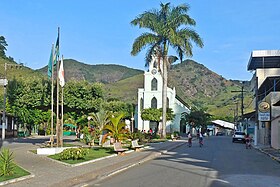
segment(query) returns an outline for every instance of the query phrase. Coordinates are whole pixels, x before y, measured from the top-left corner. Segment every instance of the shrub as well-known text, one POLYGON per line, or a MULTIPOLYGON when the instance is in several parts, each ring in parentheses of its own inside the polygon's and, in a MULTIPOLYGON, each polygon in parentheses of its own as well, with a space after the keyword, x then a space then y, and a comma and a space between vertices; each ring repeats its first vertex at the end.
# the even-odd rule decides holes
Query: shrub
POLYGON ((45 132, 47 136, 48 135, 51 135, 51 129, 52 128, 48 127, 45 132))
POLYGON ((15 165, 13 161, 13 152, 10 152, 10 150, 5 148, 2 148, 0 156, 0 176, 12 175, 14 173, 15 165))
POLYGON ((176 131, 173 132, 174 136, 180 136, 180 132, 176 131))
POLYGON ((84 139, 86 144, 91 143, 93 139, 93 138, 90 134, 86 134, 84 139))
POLYGON ((89 149, 85 148, 68 148, 70 149, 65 149, 63 152, 59 153, 59 160, 68 160, 72 159, 73 160, 84 159, 87 154, 89 154, 89 149))
POLYGON ((167 139, 171 139, 171 133, 166 133, 166 137, 167 139))
POLYGON ((138 130, 138 131, 131 134, 131 138, 134 140, 138 139, 139 141, 139 142, 143 143, 145 138, 145 135, 141 132, 138 130))
POLYGON ((160 135, 154 133, 152 137, 154 139, 161 139, 160 135))

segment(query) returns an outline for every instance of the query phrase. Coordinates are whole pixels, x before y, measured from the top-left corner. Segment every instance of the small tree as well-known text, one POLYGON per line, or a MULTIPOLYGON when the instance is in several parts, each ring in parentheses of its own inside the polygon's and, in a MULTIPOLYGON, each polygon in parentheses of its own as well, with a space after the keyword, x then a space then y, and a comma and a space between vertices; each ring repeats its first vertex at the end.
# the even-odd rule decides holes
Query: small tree
POLYGON ((190 114, 184 113, 181 118, 184 118, 186 122, 188 122, 191 126, 192 127, 197 129, 199 128, 206 129, 207 127, 207 125, 211 119, 212 116, 204 111, 202 110, 193 110, 189 113, 190 114))
POLYGON ((6 41, 4 36, 0 36, 0 57, 5 58, 6 57, 5 52, 7 49, 6 48, 8 45, 6 41))
POLYGON ((126 124, 124 122, 122 119, 124 117, 124 113, 118 114, 120 115, 110 117, 110 123, 104 126, 103 130, 107 130, 109 131, 109 135, 115 139, 118 142, 122 140, 127 139, 129 131, 125 129, 126 124))
POLYGON ((100 130, 102 130, 104 126, 108 124, 110 121, 110 119, 109 119, 111 115, 110 112, 106 111, 102 109, 99 112, 90 114, 91 119, 92 119, 95 126, 97 128, 100 130))
MULTIPOLYGON (((146 108, 148 109, 143 109, 141 113, 141 118, 144 120, 150 121, 154 121, 158 123, 156 124, 159 125, 159 123, 161 120, 162 112, 162 108, 158 109, 152 108, 146 108)), ((167 121, 173 120, 175 116, 171 108, 168 108, 167 110, 166 117, 167 121)), ((156 131, 158 128, 157 126, 156 131)))
POLYGON ((110 111, 114 113, 124 113, 124 118, 129 118, 131 117, 131 113, 134 112, 134 108, 133 104, 130 104, 125 102, 113 100, 109 101, 102 103, 102 106, 105 111, 110 111))
POLYGON ((14 157, 13 159, 13 152, 10 152, 10 150, 6 148, 2 148, 0 156, 0 176, 4 176, 11 175, 14 173, 15 165, 13 161, 14 157))
POLYGON ((159 122, 160 122, 161 113, 159 109, 151 108, 146 108, 148 109, 143 109, 141 112, 141 116, 142 120, 152 121, 159 122))

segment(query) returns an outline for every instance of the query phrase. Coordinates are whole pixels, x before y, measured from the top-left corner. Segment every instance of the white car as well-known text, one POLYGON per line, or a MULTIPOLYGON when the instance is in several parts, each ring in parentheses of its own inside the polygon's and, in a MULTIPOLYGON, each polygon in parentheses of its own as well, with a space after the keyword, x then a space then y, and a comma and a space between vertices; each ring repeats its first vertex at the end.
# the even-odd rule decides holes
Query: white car
POLYGON ((243 142, 244 144, 245 142, 245 134, 246 136, 245 132, 238 131, 236 132, 235 132, 232 138, 232 142, 239 141, 243 142))

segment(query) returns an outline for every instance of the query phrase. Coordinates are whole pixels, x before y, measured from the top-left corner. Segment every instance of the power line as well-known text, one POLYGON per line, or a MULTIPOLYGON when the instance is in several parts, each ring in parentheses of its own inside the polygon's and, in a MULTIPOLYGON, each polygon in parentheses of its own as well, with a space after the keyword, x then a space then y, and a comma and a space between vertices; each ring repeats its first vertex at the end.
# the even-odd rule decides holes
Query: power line
POLYGON ((254 99, 252 99, 250 103, 245 107, 243 108, 249 108, 249 107, 252 103, 254 99))
POLYGON ((273 86, 277 85, 280 81, 279 79, 275 84, 276 85, 271 86, 267 91, 257 95, 258 97, 266 94, 266 92, 272 91, 271 90, 275 87, 273 86))
POLYGON ((236 91, 238 90, 232 91, 230 92, 241 92, 241 119, 243 119, 244 111, 244 92, 247 92, 245 91, 244 90, 244 82, 243 80, 241 90, 236 91))

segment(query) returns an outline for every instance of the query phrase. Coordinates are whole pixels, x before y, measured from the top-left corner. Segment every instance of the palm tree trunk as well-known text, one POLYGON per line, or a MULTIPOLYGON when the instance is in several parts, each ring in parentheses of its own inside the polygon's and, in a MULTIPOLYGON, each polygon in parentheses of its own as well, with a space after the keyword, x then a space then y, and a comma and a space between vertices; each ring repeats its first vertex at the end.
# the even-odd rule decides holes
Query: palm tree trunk
POLYGON ((163 61, 163 82, 162 99, 162 138, 166 138, 166 113, 167 97, 167 56, 164 56, 163 61))

